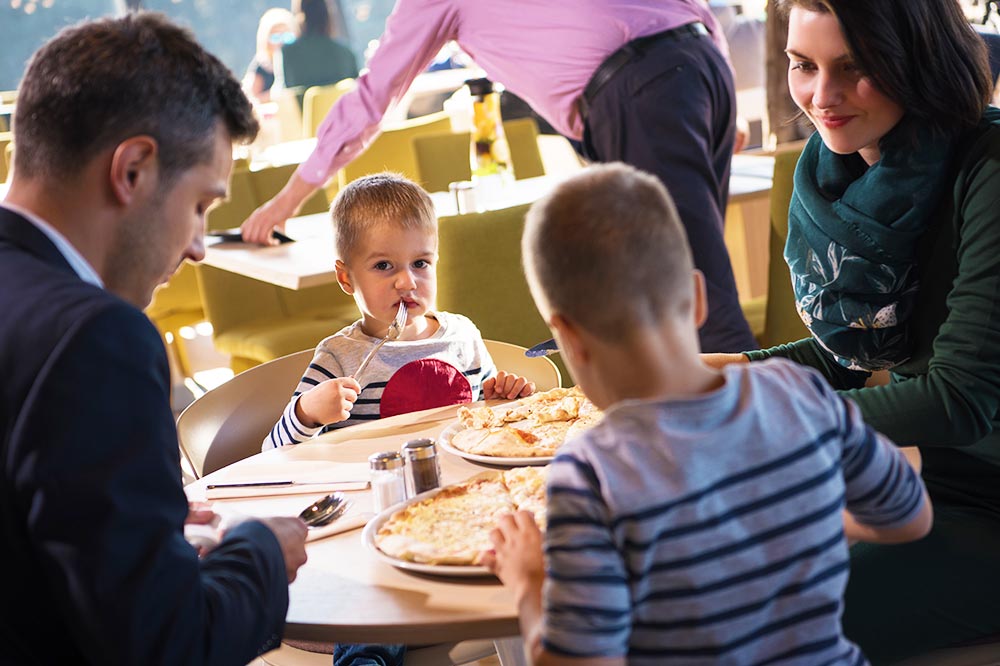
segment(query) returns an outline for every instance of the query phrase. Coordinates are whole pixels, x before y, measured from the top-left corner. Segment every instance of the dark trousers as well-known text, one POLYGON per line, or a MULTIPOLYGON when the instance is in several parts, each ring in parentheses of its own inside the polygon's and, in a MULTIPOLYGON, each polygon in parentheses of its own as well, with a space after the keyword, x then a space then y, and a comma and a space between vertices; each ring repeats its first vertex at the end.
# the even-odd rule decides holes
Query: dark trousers
POLYGON ((984 510, 934 501, 934 525, 930 534, 922 540, 898 545, 857 544, 851 550, 851 571, 846 591, 843 624, 845 635, 859 646, 874 666, 882 666, 938 648, 953 646, 1000 633, 1000 517, 984 510))
POLYGON ((696 267, 705 274, 710 316, 699 333, 703 352, 739 352, 758 348, 740 307, 734 277, 723 235, 723 222, 728 194, 729 174, 735 136, 735 96, 732 72, 710 37, 704 36, 677 40, 661 40, 620 69, 591 100, 585 127, 583 151, 590 160, 603 162, 622 161, 659 177, 671 194, 687 233, 696 267))

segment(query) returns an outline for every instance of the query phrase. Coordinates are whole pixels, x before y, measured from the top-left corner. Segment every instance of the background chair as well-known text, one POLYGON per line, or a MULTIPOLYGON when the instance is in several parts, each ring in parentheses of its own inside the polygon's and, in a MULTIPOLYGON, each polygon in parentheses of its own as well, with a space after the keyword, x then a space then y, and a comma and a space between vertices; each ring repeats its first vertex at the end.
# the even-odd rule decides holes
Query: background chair
POLYGON ((167 283, 161 286, 154 292, 152 300, 145 310, 146 314, 158 329, 166 347, 182 377, 194 379, 184 341, 180 333, 180 328, 192 326, 205 320, 195 267, 186 261, 171 277, 167 283))
POLYGON ((12 132, 6 131, 0 131, 0 184, 7 181, 9 169, 9 164, 7 156, 7 147, 12 144, 13 138, 12 132))
POLYGON ((549 357, 540 357, 530 358, 524 355, 527 348, 519 345, 493 340, 485 339, 485 345, 491 356, 497 369, 522 376, 535 383, 537 391, 545 391, 561 386, 561 374, 558 367, 549 357))
MULTIPOLYGON (((441 309, 465 315, 475 323, 485 338, 529 347, 552 336, 535 306, 522 270, 520 243, 528 204, 499 210, 439 218, 438 305, 441 309)), ((563 376, 568 376, 560 358, 552 358, 563 376)))
POLYGON ((233 379, 209 391, 189 405, 178 418, 177 427, 180 448, 198 478, 260 452, 261 444, 280 415, 312 358, 313 350, 307 349, 263 364, 236 375, 233 379))
POLYGON ((330 85, 314 86, 306 89, 302 101, 302 137, 315 137, 319 126, 329 111, 341 96, 356 87, 356 81, 352 78, 347 78, 330 85))
MULTIPOLYGON (((352 298, 342 292, 337 284, 333 284, 299 290, 292 290, 198 263, 196 268, 201 299, 207 320, 212 324, 214 345, 220 351, 230 355, 232 370, 237 373, 264 362, 278 358, 304 348, 313 348, 319 341, 357 319, 358 311, 352 298)), ((210 230, 232 228, 240 225, 258 205, 257 192, 265 196, 292 167, 276 167, 263 177, 257 172, 235 170, 231 179, 230 198, 210 211, 207 225, 210 230)))
MULTIPOLYGON (((338 172, 339 187, 343 188, 348 183, 362 176, 387 170, 398 172, 411 179, 419 182, 420 176, 412 143, 413 137, 431 134, 439 134, 451 131, 451 121, 449 116, 442 111, 406 121, 393 127, 384 129, 365 151, 338 172)), ((465 163, 469 161, 466 154, 465 163)))
POLYGON ((770 201, 770 222, 767 291, 766 296, 741 303, 744 313, 762 348, 767 348, 808 337, 809 332, 802 322, 796 310, 789 269, 783 258, 783 251, 788 232, 788 212, 793 189, 793 175, 801 150, 801 144, 775 153, 775 162, 770 201))

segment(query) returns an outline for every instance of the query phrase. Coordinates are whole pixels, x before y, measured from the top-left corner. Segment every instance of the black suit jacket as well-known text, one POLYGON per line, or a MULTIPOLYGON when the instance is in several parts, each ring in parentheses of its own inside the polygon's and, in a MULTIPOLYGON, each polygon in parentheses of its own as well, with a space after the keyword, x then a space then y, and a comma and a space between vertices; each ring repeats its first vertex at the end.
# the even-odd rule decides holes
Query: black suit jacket
POLYGON ((19 215, 0 207, 0 557, 3 582, 0 586, 0 661, 6 664, 244 664, 279 642, 288 603, 287 579, 279 543, 268 529, 256 521, 236 527, 216 550, 200 561, 182 534, 187 505, 180 480, 176 434, 169 402, 169 369, 160 337, 143 313, 109 293, 82 281, 44 234, 19 215))

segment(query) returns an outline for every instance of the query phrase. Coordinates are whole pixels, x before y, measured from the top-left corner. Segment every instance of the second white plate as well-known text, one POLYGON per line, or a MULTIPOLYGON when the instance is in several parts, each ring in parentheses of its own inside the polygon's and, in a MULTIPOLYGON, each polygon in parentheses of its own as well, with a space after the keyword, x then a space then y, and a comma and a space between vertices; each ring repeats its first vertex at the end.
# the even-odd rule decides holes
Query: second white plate
POLYGON ((492 465, 508 467, 516 467, 530 465, 545 465, 553 461, 554 456, 522 457, 504 457, 475 454, 458 449, 451 444, 451 440, 454 434, 466 428, 457 420, 448 425, 439 435, 438 444, 448 452, 471 461, 492 465))

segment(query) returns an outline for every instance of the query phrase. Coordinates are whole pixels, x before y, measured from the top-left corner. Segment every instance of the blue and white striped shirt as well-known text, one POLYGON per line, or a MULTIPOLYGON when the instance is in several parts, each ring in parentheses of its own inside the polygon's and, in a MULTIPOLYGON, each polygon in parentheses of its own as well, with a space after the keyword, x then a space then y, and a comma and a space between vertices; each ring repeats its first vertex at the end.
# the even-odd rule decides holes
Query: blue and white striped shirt
POLYGON ((723 388, 689 400, 623 402, 610 409, 600 424, 565 446, 552 464, 548 485, 548 528, 545 538, 547 574, 544 590, 544 645, 550 652, 571 656, 627 656, 629 664, 809 664, 866 664, 863 654, 841 634, 842 596, 848 574, 849 558, 841 514, 846 505, 863 523, 888 527, 904 524, 922 509, 922 482, 895 446, 864 423, 856 406, 838 396, 816 372, 780 359, 760 363, 727 366, 723 388))
POLYGON ((439 328, 431 337, 421 340, 387 342, 380 349, 359 379, 363 388, 347 420, 319 427, 308 427, 295 416, 295 407, 301 394, 323 381, 352 374, 377 341, 363 332, 359 321, 320 342, 313 358, 284 412, 263 442, 262 450, 303 442, 322 432, 380 418, 388 406, 400 413, 400 405, 407 406, 403 411, 413 411, 425 407, 453 404, 461 399, 478 401, 483 380, 497 373, 478 328, 465 316, 444 312, 428 314, 438 320, 439 328))

